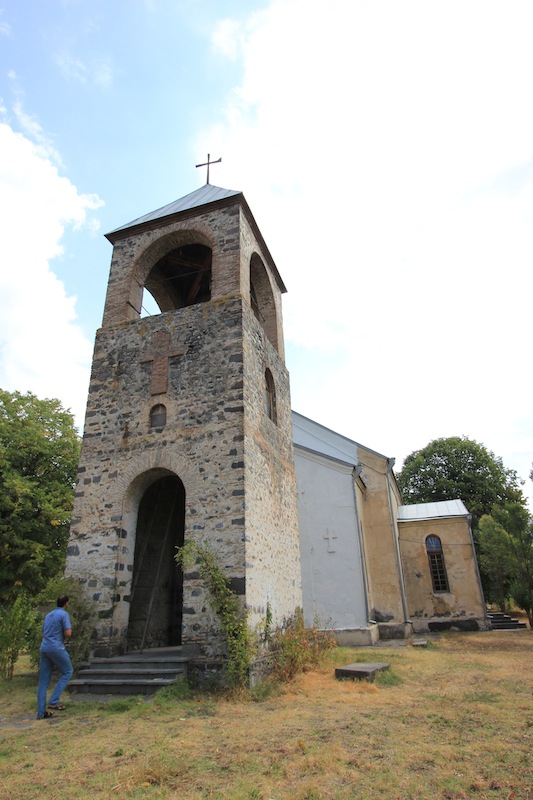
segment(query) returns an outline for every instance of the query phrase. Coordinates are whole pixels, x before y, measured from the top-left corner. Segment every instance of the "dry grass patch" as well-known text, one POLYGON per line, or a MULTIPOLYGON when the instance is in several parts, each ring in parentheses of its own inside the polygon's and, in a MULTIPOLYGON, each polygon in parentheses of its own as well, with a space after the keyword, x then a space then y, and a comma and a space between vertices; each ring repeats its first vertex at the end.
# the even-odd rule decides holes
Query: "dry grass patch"
POLYGON ((533 800, 533 771, 530 760, 533 741, 533 705, 531 672, 533 636, 529 630, 514 632, 442 635, 427 649, 400 647, 352 650, 337 648, 327 666, 299 675, 279 693, 262 692, 263 702, 253 702, 246 695, 158 698, 148 703, 136 700, 110 705, 73 702, 64 716, 51 723, 30 720, 25 728, 15 726, 35 711, 36 677, 15 676, 12 686, 1 684, 2 704, 0 727, 0 800, 103 798, 160 798, 240 800, 349 800, 424 800, 470 798, 477 800, 533 800), (392 684, 380 678, 375 683, 336 681, 333 668, 357 660, 387 661, 398 681, 392 684))

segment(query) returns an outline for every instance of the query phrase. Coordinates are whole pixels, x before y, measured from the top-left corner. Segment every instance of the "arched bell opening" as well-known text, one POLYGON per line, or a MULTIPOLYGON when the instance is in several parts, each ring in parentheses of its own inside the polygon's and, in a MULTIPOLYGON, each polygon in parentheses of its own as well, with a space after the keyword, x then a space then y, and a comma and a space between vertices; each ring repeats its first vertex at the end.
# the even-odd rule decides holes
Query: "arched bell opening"
POLYGON ((143 493, 138 509, 127 643, 127 650, 176 646, 181 644, 181 637, 183 606, 183 572, 175 562, 176 547, 183 545, 185 518, 185 490, 182 482, 177 476, 168 475, 153 481, 143 493))
POLYGON ((145 281, 142 305, 148 307, 153 300, 161 312, 165 312, 204 302, 208 302, 211 298, 211 277, 212 251, 208 246, 198 243, 181 245, 169 251, 158 260, 151 269, 145 281))
POLYGON ((250 262, 250 304, 255 316, 263 328, 266 335, 269 340, 274 347, 279 352, 277 316, 276 306, 273 291, 267 271, 259 255, 254 253, 250 262))

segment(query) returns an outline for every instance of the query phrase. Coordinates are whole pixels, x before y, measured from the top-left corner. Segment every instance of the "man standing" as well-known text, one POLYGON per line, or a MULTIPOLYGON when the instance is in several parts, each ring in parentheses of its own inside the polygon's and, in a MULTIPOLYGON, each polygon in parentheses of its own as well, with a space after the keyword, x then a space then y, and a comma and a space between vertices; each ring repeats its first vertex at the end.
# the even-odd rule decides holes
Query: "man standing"
POLYGON ((48 704, 48 709, 64 710, 64 706, 60 705, 60 696, 70 680, 73 670, 69 655, 65 647, 64 641, 69 639, 72 633, 70 619, 66 609, 68 605, 69 599, 67 595, 61 595, 57 600, 57 607, 45 616, 42 631, 42 641, 40 651, 40 665, 38 694, 37 698, 38 702, 37 719, 43 719, 52 717, 54 713, 46 710, 46 696, 52 673, 54 667, 60 672, 60 677, 48 704))

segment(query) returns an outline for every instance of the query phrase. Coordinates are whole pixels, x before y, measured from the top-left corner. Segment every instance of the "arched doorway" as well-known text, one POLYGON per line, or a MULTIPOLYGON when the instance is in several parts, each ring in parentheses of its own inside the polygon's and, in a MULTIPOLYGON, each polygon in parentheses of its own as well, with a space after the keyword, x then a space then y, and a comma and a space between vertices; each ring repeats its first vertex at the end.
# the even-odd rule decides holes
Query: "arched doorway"
POLYGON ((175 560, 176 547, 182 545, 184 540, 185 490, 182 481, 175 476, 165 476, 152 483, 145 491, 140 502, 137 520, 131 600, 127 642, 127 650, 181 645, 181 635, 183 600, 183 575, 175 560))

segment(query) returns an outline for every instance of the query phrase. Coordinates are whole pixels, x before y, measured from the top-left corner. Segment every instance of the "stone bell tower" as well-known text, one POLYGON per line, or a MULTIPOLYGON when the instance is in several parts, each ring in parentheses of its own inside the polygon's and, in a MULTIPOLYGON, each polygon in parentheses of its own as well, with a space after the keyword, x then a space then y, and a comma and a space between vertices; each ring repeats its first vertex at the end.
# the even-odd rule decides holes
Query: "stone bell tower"
POLYGON ((106 655, 139 648, 198 644, 205 656, 218 655, 222 647, 217 618, 208 606, 202 582, 194 571, 183 574, 174 561, 176 547, 189 540, 209 543, 229 580, 250 611, 251 628, 263 617, 269 603, 276 625, 302 605, 296 496, 292 443, 289 379, 284 362, 281 295, 286 289, 242 193, 209 185, 107 234, 113 253, 102 327, 97 332, 67 562, 67 574, 78 578, 98 613, 95 654, 106 655), (141 317, 144 289, 152 295, 162 313, 141 317))

